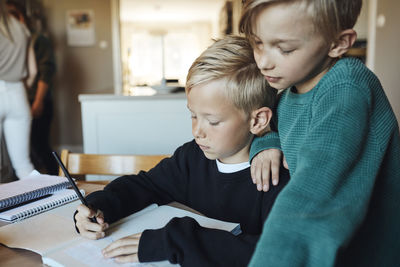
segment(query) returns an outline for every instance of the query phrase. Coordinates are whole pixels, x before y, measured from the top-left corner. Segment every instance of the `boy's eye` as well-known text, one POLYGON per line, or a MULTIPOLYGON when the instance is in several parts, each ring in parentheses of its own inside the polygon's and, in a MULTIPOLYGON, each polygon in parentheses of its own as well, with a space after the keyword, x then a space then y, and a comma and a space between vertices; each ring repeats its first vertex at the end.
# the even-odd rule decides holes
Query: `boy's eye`
POLYGON ((210 125, 215 126, 219 124, 219 121, 215 122, 211 121, 209 123, 210 125))
POLYGON ((295 49, 291 49, 281 48, 282 47, 279 48, 282 54, 287 54, 285 55, 292 53, 294 50, 295 52, 295 49))
POLYGON ((260 49, 261 48, 263 44, 262 41, 258 40, 260 39, 257 39, 253 40, 254 49, 255 48, 260 49))

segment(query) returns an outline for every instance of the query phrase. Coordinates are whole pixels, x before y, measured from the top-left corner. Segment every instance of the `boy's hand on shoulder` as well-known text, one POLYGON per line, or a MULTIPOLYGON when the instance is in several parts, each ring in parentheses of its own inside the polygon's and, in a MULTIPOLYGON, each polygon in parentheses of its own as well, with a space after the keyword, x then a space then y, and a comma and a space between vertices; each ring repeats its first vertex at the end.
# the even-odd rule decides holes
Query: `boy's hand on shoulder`
POLYGON ((116 262, 121 263, 134 262, 138 262, 138 251, 140 238, 142 233, 135 234, 125 237, 113 242, 101 251, 105 258, 114 258, 116 262))
POLYGON ((104 220, 104 214, 99 210, 95 211, 90 209, 81 203, 77 208, 77 212, 75 216, 76 226, 82 236, 91 239, 97 239, 101 238, 105 236, 105 231, 109 226, 104 220), (90 220, 95 216, 97 223, 90 220))
POLYGON ((280 149, 269 149, 259 152, 253 159, 251 163, 251 175, 253 183, 257 185, 257 190, 267 192, 269 189, 269 182, 272 178, 272 184, 276 186, 279 182, 279 172, 281 161, 283 155, 283 166, 288 170, 288 165, 284 156, 280 149))

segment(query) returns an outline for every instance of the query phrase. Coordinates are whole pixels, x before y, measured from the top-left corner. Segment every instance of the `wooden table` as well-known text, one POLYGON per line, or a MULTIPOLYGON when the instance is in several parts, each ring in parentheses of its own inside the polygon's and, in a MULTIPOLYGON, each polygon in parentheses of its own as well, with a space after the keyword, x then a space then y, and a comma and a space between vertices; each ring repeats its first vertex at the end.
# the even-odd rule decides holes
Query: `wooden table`
MULTIPOLYGON (((28 267, 35 266, 35 267, 39 266, 43 266, 42 261, 40 255, 28 250, 22 249, 9 248, 1 244, 0 245, 0 266, 4 267, 8 267, 8 266, 12 267, 19 266, 28 267)), ((79 188, 84 189, 87 194, 95 191, 100 190, 104 187, 105 183, 103 184, 84 182, 78 182, 77 184, 79 188)))

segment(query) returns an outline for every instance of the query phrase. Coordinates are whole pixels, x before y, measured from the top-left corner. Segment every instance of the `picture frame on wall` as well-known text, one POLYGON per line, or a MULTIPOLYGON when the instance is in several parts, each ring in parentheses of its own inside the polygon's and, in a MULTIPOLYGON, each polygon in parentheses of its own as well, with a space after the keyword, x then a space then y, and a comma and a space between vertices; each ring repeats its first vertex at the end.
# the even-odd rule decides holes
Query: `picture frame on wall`
POLYGON ((70 46, 94 46, 96 42, 94 20, 94 11, 89 9, 87 10, 68 10, 66 13, 67 40, 67 44, 70 46))

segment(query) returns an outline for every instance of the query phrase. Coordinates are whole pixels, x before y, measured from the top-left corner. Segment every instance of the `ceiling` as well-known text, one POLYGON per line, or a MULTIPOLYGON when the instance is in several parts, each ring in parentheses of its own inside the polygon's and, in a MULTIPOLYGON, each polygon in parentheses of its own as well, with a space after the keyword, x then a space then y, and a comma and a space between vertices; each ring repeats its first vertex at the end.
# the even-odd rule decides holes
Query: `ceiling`
POLYGON ((225 0, 120 0, 120 17, 121 21, 132 22, 185 22, 206 21, 215 20, 217 19, 221 9, 225 2, 225 0))

